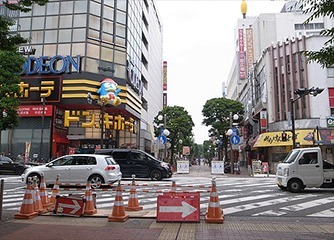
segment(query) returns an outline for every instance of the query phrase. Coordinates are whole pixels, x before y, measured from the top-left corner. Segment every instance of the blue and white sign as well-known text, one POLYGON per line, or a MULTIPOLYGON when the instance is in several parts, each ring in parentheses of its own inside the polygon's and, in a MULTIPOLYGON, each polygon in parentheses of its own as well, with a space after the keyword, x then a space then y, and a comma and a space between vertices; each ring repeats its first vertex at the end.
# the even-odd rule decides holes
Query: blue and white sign
POLYGON ((236 145, 240 143, 240 137, 238 135, 234 135, 230 137, 232 138, 230 140, 231 144, 236 145))

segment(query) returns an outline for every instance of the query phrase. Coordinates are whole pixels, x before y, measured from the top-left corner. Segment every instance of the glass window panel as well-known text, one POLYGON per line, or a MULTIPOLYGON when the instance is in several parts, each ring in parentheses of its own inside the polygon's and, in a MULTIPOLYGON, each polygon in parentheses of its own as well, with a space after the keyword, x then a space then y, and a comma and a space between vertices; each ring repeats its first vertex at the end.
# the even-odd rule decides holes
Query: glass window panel
POLYGON ((99 39, 99 33, 100 32, 96 31, 89 29, 88 33, 88 37, 94 38, 95 39, 99 39))
POLYGON ((84 41, 86 40, 86 29, 73 29, 73 40, 71 41, 75 42, 84 41))
POLYGON ((126 14, 125 12, 117 11, 117 16, 116 18, 118 23, 126 24, 126 14))
POLYGON ((79 55, 84 56, 85 54, 85 43, 75 43, 77 44, 72 44, 72 54, 70 55, 75 56, 79 55))
POLYGON ((57 55, 57 45, 55 44, 51 45, 44 45, 44 50, 43 55, 46 56, 53 56, 57 55))
POLYGON ((104 4, 112 7, 114 6, 114 0, 104 0, 104 4))
POLYGON ((61 14, 66 14, 73 13, 73 1, 69 1, 67 2, 62 2, 61 5, 61 14))
POLYGON ((45 43, 55 43, 57 42, 58 32, 57 30, 51 30, 49 31, 45 31, 45 43))
POLYGON ((40 29, 44 29, 44 24, 45 18, 43 17, 34 17, 32 20, 32 29, 35 30, 40 29))
POLYGON ((26 30, 30 30, 31 26, 31 18, 22 18, 24 19, 19 19, 19 30, 21 31, 26 30))
POLYGON ((89 72, 93 73, 97 73, 99 72, 98 68, 98 64, 99 60, 93 59, 87 57, 85 66, 85 70, 83 70, 89 72))
POLYGON ((118 78, 124 78, 122 79, 126 78, 126 67, 124 66, 119 65, 115 64, 115 71, 114 76, 118 78))
POLYGON ((88 44, 87 52, 87 56, 94 58, 100 59, 100 47, 96 45, 90 44, 88 44))
POLYGON ((98 16, 101 16, 101 5, 95 2, 91 1, 90 2, 90 13, 98 16))
POLYGON ((58 21, 59 17, 57 16, 48 16, 50 17, 46 17, 46 27, 44 28, 48 29, 51 29, 58 28, 58 21))
POLYGON ((126 30, 125 25, 117 24, 116 24, 116 35, 119 36, 126 38, 125 37, 126 30))
POLYGON ((97 30, 100 30, 100 18, 95 16, 90 15, 89 20, 89 27, 97 30))
POLYGON ((74 20, 73 27, 86 27, 87 23, 86 15, 82 14, 80 15, 74 15, 74 20))
POLYGON ((72 15, 67 15, 63 16, 60 16, 60 20, 59 27, 62 28, 71 28, 72 26, 72 15))
POLYGON ((103 31, 111 34, 113 33, 113 22, 105 20, 103 22, 103 31))
POLYGON ((101 56, 101 60, 108 61, 112 62, 113 60, 113 49, 106 48, 102 47, 101 56))
POLYGON ((75 4, 74 13, 87 13, 88 9, 87 11, 88 8, 86 7, 88 6, 87 3, 89 1, 76 1, 75 4))
POLYGON ((46 6, 47 6, 47 15, 51 15, 55 14, 58 15, 59 13, 59 2, 48 2, 46 6))
POLYGON ((117 1, 117 9, 119 9, 125 11, 126 11, 126 7, 127 1, 117 1))
POLYGON ((72 33, 71 29, 67 29, 69 30, 59 30, 59 42, 71 42, 71 35, 72 33))
POLYGON ((33 11, 33 16, 45 15, 46 7, 47 6, 40 6, 36 4, 34 6, 33 4, 33 9, 32 13, 33 11))
POLYGON ((126 42, 124 38, 116 37, 116 39, 115 43, 118 45, 125 46, 126 45, 125 41, 126 42))
POLYGON ((35 55, 38 56, 42 56, 43 54, 43 45, 33 45, 32 47, 36 49, 35 55))
POLYGON ((44 33, 44 31, 32 31, 31 34, 31 43, 43 43, 44 33))
POLYGON ((114 10, 113 8, 105 7, 104 8, 103 17, 106 19, 110 20, 114 20, 114 10))
POLYGON ((114 58, 115 56, 114 62, 116 63, 125 64, 126 62, 126 53, 124 52, 119 51, 115 51, 115 55, 114 58))
POLYGON ((19 12, 19 16, 21 17, 25 17, 33 15, 32 14, 32 12, 30 11, 28 12, 19 12))
MULTIPOLYGON (((64 56, 69 55, 70 55, 71 48, 71 44, 59 44, 58 47, 58 53, 56 54, 64 56)), ((62 35, 60 32, 60 36, 62 35)))
POLYGON ((103 33, 102 38, 103 41, 111 43, 113 42, 113 36, 109 34, 103 33))

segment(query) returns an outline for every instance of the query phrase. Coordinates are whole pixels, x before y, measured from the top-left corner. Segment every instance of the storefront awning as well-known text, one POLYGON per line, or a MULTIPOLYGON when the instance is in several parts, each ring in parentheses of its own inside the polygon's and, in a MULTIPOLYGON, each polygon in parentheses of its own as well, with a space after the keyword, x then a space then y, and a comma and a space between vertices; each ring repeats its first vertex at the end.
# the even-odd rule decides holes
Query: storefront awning
MULTIPOLYGON (((288 146, 292 146, 293 143, 292 138, 292 132, 288 130, 284 132, 287 134, 287 141, 282 141, 282 131, 274 132, 269 132, 263 133, 258 136, 253 148, 263 147, 267 147, 288 146)), ((296 143, 300 145, 301 146, 307 146, 314 145, 314 140, 318 141, 318 139, 314 139, 314 129, 305 129, 301 130, 297 130, 295 131, 296 137, 296 143)))

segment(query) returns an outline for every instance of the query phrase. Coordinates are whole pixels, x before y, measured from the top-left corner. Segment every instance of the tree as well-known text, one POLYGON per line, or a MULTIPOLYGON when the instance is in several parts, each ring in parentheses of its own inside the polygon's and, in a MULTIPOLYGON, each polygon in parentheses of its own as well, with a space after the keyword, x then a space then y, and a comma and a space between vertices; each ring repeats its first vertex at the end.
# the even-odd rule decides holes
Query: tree
MULTIPOLYGON (((334 26, 330 29, 325 29, 320 32, 320 35, 326 36, 330 37, 330 38, 319 51, 305 51, 305 54, 309 61, 313 61, 318 63, 322 65, 322 67, 328 67, 334 65, 334 26)), ((311 13, 311 16, 303 24, 307 24, 312 20, 321 16, 325 17, 326 16, 333 19, 334 15, 334 0, 299 0, 302 5, 302 9, 305 14, 311 13)))
POLYGON ((23 12, 27 12, 31 11, 31 7, 33 4, 44 5, 49 1, 47 0, 27 0, 9 1, 8 0, 5 2, 5 6, 11 10, 18 10, 23 12))
MULTIPOLYGON (((1 15, 0 18, 0 88, 0 152, 1 150, 1 131, 4 130, 13 128, 17 126, 19 121, 17 110, 20 104, 20 100, 18 98, 20 95, 20 91, 19 87, 20 77, 19 73, 22 71, 22 66, 25 60, 25 59, 17 50, 19 45, 28 42, 18 34, 9 33, 9 27, 14 25, 14 21, 9 17, 1 15)), ((7 0, 4 5, 12 10, 29 11, 32 4, 36 3, 43 6, 48 0, 32 1, 22 0, 15 4, 9 4, 7 0)))
POLYGON ((244 112, 244 108, 242 104, 238 101, 232 100, 225 98, 214 98, 207 101, 203 107, 202 112, 204 118, 202 122, 205 126, 212 126, 209 130, 209 136, 220 140, 220 146, 224 145, 223 146, 225 150, 225 156, 227 160, 227 146, 228 138, 226 134, 227 130, 231 128, 231 114, 239 114, 239 121, 241 121, 242 115, 244 112))
POLYGON ((192 133, 192 129, 194 125, 192 118, 184 108, 179 106, 167 106, 161 111, 159 111, 158 115, 154 118, 155 128, 155 136, 159 137, 161 134, 161 124, 164 124, 164 120, 159 120, 158 116, 164 116, 166 123, 164 127, 171 133, 168 136, 171 147, 170 146, 171 154, 171 159, 170 161, 172 165, 175 165, 174 159, 175 147, 178 143, 179 140, 182 140, 182 146, 191 146, 193 134, 192 133))

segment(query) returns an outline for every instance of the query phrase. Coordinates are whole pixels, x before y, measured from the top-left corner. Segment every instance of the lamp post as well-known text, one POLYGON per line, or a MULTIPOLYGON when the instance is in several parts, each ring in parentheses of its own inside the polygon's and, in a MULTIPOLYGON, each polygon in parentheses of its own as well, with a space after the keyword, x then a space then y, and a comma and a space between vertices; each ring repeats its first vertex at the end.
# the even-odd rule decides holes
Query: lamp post
POLYGON ((42 97, 41 99, 42 107, 42 111, 41 116, 42 120, 41 127, 41 137, 40 141, 39 156, 39 162, 42 162, 42 154, 43 140, 44 130, 44 126, 45 110, 45 97, 42 97))
POLYGON ((309 89, 303 88, 302 88, 295 90, 294 93, 298 95, 298 97, 290 99, 291 109, 291 128, 293 145, 292 146, 293 149, 296 148, 296 141, 295 128, 294 109, 294 103, 301 98, 306 96, 310 94, 314 96, 314 97, 321 93, 324 89, 318 88, 319 87, 315 88, 313 87, 309 89))
POLYGON ((160 134, 160 139, 162 139, 164 143, 164 155, 163 159, 166 163, 167 157, 167 137, 170 133, 168 129, 166 129, 166 114, 162 115, 164 116, 160 115, 158 116, 158 120, 161 121, 163 120, 163 125, 162 125, 163 127, 160 134))
POLYGON ((231 168, 231 173, 234 174, 234 156, 233 151, 231 138, 232 136, 237 134, 234 130, 233 132, 234 125, 238 125, 233 122, 237 121, 239 119, 239 115, 238 114, 234 114, 232 117, 232 113, 231 111, 229 116, 230 122, 230 128, 227 132, 226 134, 230 137, 230 152, 231 168))

